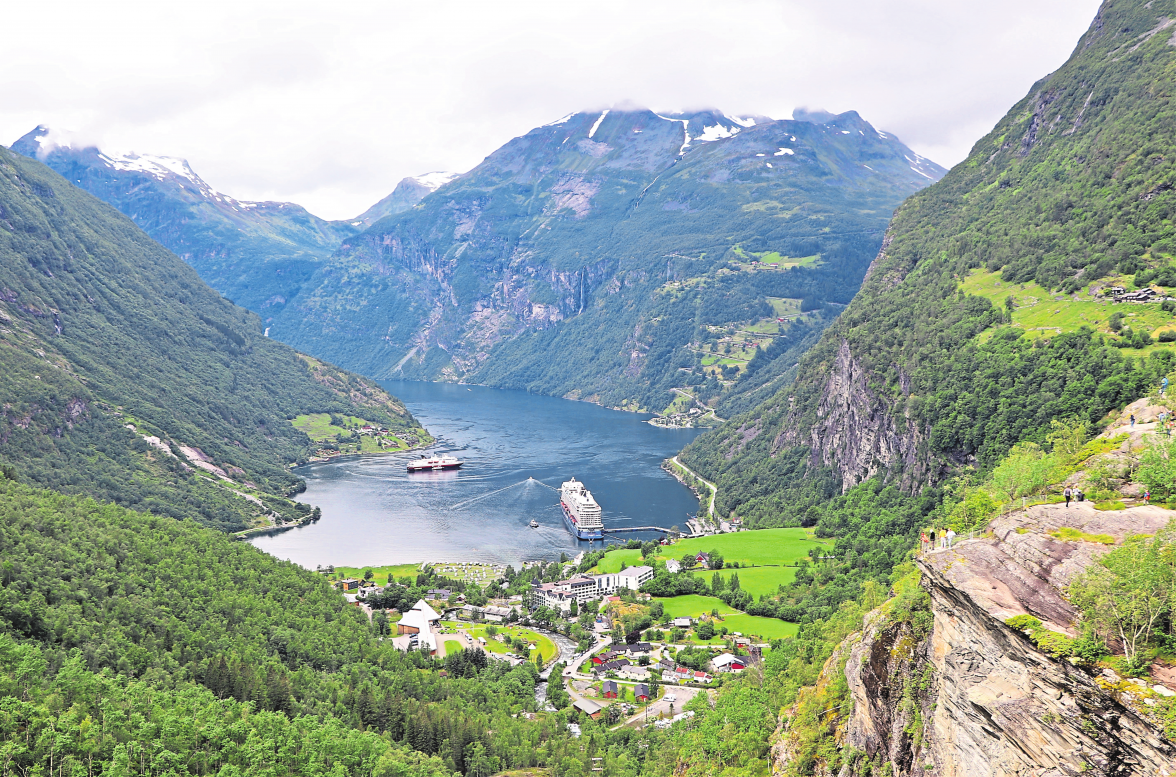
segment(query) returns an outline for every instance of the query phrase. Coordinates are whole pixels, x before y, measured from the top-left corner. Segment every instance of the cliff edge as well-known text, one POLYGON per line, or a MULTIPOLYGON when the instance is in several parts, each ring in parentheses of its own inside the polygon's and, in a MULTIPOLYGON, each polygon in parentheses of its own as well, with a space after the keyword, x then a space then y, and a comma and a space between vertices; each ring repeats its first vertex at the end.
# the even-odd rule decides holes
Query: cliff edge
MULTIPOLYGON (((868 615, 863 631, 845 642, 844 672, 853 711, 833 728, 841 749, 840 761, 827 765, 825 774, 846 777, 869 774, 922 775, 929 777, 1055 777, 1082 774, 1112 777, 1176 775, 1176 747, 1166 736, 1158 712, 1176 687, 1165 667, 1155 666, 1149 679, 1125 679, 1108 669, 1075 659, 1057 659, 1038 647, 1025 633, 1004 623, 1010 617, 1026 614, 1041 620, 1043 629, 1073 637, 1078 613, 1064 595, 1064 588, 1093 561, 1132 534, 1153 534, 1176 517, 1176 512, 1149 505, 1103 513, 1088 503, 1039 505, 995 520, 990 535, 922 555, 917 562, 929 618, 891 617, 883 610, 868 615), (1066 541, 1053 536, 1065 527, 1090 535, 1110 535, 1114 542, 1066 541)), ((835 673, 842 664, 833 661, 826 670, 835 673)))

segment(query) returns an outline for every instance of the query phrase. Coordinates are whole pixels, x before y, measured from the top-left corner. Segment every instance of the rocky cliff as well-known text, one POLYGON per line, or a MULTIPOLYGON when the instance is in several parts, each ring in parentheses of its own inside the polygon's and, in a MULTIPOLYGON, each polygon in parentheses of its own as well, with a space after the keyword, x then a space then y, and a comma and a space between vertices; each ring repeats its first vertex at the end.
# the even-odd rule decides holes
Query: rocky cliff
MULTIPOLYGON (((884 608, 869 615, 864 630, 841 649, 853 711, 836 726, 842 761, 834 773, 841 777, 866 774, 927 775, 934 777, 1059 777, 1078 774, 1155 776, 1176 774, 1176 747, 1166 736, 1156 712, 1161 702, 1173 696, 1168 670, 1157 666, 1147 680, 1125 680, 1112 671, 1077 661, 1055 659, 1038 648, 1025 634, 1004 624, 1009 617, 1028 614, 1040 619, 1047 629, 1072 636, 1077 613, 1063 595, 1064 586, 1110 546, 1101 543, 1063 541, 1050 535, 1065 526, 1090 534, 1110 534, 1118 544, 1129 534, 1153 533, 1176 517, 1172 511, 1147 506, 1103 513, 1084 503, 1071 506, 1043 505, 999 519, 992 525, 992 536, 962 542, 953 549, 926 554, 917 561, 929 600, 930 622, 889 617, 884 608)), ((831 661, 825 672, 839 672, 842 661, 831 661)), ((777 753, 787 758, 787 732, 777 753)), ((779 772, 787 769, 787 761, 776 761, 779 772)))

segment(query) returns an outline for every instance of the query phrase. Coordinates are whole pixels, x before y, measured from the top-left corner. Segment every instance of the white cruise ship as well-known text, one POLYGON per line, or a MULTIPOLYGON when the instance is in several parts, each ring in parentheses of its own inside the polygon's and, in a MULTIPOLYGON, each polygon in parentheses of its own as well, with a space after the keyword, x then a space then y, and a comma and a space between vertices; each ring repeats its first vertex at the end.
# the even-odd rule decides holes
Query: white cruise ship
POLYGON ((585 486, 573 477, 570 481, 564 482, 561 489, 561 505, 567 525, 574 535, 581 539, 601 539, 603 526, 601 515, 601 509, 585 486))

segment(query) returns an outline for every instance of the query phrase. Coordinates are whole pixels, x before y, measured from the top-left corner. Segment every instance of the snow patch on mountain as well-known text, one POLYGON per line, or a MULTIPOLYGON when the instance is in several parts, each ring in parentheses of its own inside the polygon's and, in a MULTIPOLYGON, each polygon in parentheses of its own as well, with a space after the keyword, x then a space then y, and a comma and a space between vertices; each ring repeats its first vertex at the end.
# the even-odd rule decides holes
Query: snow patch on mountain
POLYGON ((737 127, 727 127, 720 124, 709 126, 704 126, 703 133, 697 137, 697 140, 705 142, 711 142, 732 137, 741 130, 737 127))
POLYGON ((434 191, 444 185, 459 177, 460 174, 440 171, 436 171, 413 177, 416 182, 434 191))
POLYGON ((677 119, 664 116, 658 114, 654 114, 659 118, 668 121, 682 123, 684 134, 684 141, 678 153, 678 156, 683 155, 691 143, 691 138, 689 134, 689 119, 677 119))
POLYGON ((742 118, 725 114, 724 113, 724 118, 742 127, 747 128, 752 127, 756 125, 756 120, 751 117, 742 118))
POLYGON ((592 139, 597 130, 600 126, 604 119, 610 111, 608 110, 604 110, 589 131, 588 138, 592 139))
POLYGON ((794 150, 789 148, 783 147, 779 147, 779 150, 772 155, 775 156, 794 155, 794 150))
POLYGON ((555 121, 551 122, 547 124, 541 125, 541 127, 549 127, 558 126, 564 124, 577 114, 573 112, 555 121))

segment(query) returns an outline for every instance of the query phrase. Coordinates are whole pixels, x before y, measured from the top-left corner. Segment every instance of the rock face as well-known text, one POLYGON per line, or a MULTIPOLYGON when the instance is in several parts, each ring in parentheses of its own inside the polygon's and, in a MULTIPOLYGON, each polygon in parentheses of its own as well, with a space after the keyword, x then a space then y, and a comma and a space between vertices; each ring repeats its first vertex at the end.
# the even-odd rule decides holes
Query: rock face
MULTIPOLYGON (((1150 692, 1138 684, 1139 694, 1125 693, 1095 670, 1045 655, 1023 634, 1003 624, 1006 618, 1029 612, 1057 631, 1073 633, 1075 613, 1061 589, 1110 546, 1086 542, 1063 542, 1048 535, 1062 526, 1121 539, 1128 534, 1155 532, 1176 514, 1153 506, 1101 513, 1084 503, 1067 509, 1060 505, 1039 506, 996 522, 992 538, 965 541, 955 548, 921 557, 922 586, 930 597, 931 627, 907 620, 894 621, 877 612, 869 615, 863 632, 845 643, 849 653, 844 670, 854 707, 840 734, 847 763, 838 777, 861 774, 889 763, 892 775, 946 777, 1057 777, 1086 774, 1120 777, 1176 775, 1176 748, 1136 702, 1150 692)), ((1168 688, 1158 685, 1155 694, 1167 696, 1168 688)))
MULTIPOLYGON (((909 489, 930 479, 926 469, 929 462, 918 454, 926 439, 925 430, 896 416, 892 407, 869 388, 870 373, 855 358, 847 342, 842 340, 833 368, 818 404, 818 420, 809 430, 809 442, 813 465, 831 467, 841 475, 843 488, 847 489, 877 474, 881 468, 901 464, 904 473, 903 486, 909 489)), ((781 442, 795 443, 801 440, 798 427, 787 426, 774 447, 779 449, 781 442)))

